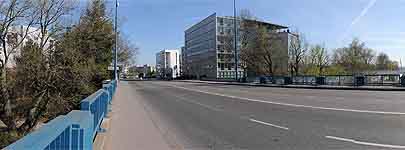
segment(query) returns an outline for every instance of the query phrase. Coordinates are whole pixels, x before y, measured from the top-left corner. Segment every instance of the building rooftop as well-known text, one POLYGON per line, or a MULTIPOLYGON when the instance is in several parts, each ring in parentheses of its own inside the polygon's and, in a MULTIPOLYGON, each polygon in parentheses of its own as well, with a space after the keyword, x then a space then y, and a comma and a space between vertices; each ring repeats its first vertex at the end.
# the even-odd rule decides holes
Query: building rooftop
MULTIPOLYGON (((281 29, 288 29, 288 27, 286 26, 281 25, 268 22, 257 20, 250 20, 250 21, 259 23, 260 24, 269 26, 276 30, 281 29)), ((200 22, 202 22, 207 19, 213 16, 219 17, 221 18, 225 18, 232 19, 235 17, 231 16, 217 16, 216 12, 215 14, 214 12, 213 14, 209 16, 194 24, 192 26, 185 30, 185 32, 187 32, 195 26, 200 22)))
MULTIPOLYGON (((288 29, 288 27, 286 26, 281 25, 272 23, 259 20, 247 19, 245 20, 247 21, 254 22, 259 24, 261 25, 270 26, 274 28, 275 29, 288 29)), ((233 19, 235 17, 231 16, 217 16, 221 18, 233 19)))

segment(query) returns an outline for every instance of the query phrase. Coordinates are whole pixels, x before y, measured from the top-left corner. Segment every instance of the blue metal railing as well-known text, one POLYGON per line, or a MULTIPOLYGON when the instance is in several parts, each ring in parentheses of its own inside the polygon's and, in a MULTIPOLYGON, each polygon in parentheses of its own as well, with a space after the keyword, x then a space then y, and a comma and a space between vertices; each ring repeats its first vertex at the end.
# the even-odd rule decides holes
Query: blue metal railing
POLYGON ((92 150, 93 140, 100 128, 101 123, 108 113, 109 104, 111 104, 112 98, 116 90, 117 84, 116 80, 102 86, 104 88, 99 90, 83 100, 81 103, 81 110, 74 110, 66 115, 59 116, 46 124, 37 130, 29 134, 17 141, 6 147, 5 150, 92 150))
POLYGON ((372 75, 335 75, 313 76, 264 76, 256 77, 252 82, 257 83, 268 84, 266 83, 275 84, 282 84, 305 85, 321 85, 344 86, 397 86, 401 86, 405 87, 405 76, 400 74, 374 74, 372 75), (286 79, 291 78, 292 83, 286 83, 286 79), (321 78, 323 82, 318 83, 316 78, 321 78))
POLYGON ((102 89, 99 90, 88 97, 81 102, 81 106, 80 107, 82 111, 90 111, 90 112, 93 116, 93 121, 92 119, 93 125, 93 134, 94 136, 97 132, 99 128, 98 127, 100 126, 103 119, 107 114, 108 112, 109 98, 110 98, 106 90, 102 89))

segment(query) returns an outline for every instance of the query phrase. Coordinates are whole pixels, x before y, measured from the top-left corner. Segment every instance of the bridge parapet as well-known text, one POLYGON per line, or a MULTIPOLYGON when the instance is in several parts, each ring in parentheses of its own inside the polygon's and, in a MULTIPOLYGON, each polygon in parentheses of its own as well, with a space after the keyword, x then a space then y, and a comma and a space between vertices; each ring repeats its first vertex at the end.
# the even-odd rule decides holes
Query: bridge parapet
POLYGON ((67 150, 92 150, 93 140, 100 130, 101 123, 108 113, 109 104, 111 104, 112 98, 116 90, 117 83, 115 80, 103 85, 103 89, 101 89, 81 101, 80 110, 73 110, 66 115, 62 115, 52 120, 37 130, 29 134, 17 141, 6 147, 5 150, 56 150, 60 149, 67 150))

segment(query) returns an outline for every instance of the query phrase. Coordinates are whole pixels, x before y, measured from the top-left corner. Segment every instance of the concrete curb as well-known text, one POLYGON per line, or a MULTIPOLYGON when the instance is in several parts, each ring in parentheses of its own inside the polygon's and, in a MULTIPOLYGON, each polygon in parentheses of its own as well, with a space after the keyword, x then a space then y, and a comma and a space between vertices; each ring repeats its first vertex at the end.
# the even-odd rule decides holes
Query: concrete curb
POLYGON ((368 91, 405 91, 405 88, 398 87, 388 88, 380 88, 374 87, 376 88, 364 87, 347 87, 341 86, 343 87, 325 86, 318 86, 298 85, 273 85, 265 84, 245 83, 225 82, 210 82, 202 81, 178 80, 176 80, 181 82, 200 83, 214 84, 229 85, 247 86, 264 87, 283 88, 287 88, 306 89, 312 89, 331 90, 349 90, 368 91))

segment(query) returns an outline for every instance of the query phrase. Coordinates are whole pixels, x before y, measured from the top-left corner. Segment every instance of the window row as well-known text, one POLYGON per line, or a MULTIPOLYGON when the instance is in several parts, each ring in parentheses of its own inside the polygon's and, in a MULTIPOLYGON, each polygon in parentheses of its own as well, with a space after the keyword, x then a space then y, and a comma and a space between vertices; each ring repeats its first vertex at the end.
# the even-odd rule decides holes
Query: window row
MULTIPOLYGON (((235 78, 235 72, 233 71, 226 71, 222 72, 218 72, 217 75, 218 78, 226 78, 224 79, 229 78, 235 78)), ((238 71, 238 76, 239 78, 243 77, 243 71, 238 71)))

